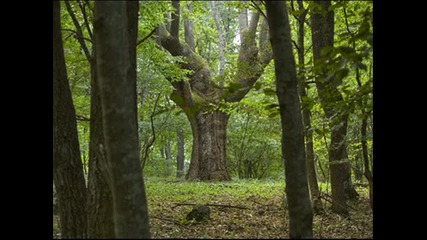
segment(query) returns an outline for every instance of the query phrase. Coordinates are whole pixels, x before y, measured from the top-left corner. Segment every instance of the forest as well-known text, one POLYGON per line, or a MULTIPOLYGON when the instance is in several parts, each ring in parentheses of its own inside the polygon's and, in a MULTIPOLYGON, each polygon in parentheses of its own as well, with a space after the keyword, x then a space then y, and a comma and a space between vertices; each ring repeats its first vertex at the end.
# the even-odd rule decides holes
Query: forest
POLYGON ((208 238, 373 238, 373 1, 312 0, 266 1, 98 1, 77 0, 53 2, 53 238, 208 238))

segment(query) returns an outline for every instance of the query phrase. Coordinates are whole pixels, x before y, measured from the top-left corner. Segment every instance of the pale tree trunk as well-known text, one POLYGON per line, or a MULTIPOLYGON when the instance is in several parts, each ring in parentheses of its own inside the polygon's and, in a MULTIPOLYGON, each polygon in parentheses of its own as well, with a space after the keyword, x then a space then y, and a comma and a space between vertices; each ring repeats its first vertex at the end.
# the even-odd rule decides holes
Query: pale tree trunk
MULTIPOLYGON (((217 3, 214 1, 211 2, 212 8, 212 12, 216 26, 218 31, 219 39, 219 50, 220 54, 219 71, 219 75, 220 77, 224 77, 225 63, 225 53, 226 41, 221 23, 220 22, 220 18, 217 6, 217 3)), ((222 82, 222 80, 220 84, 224 83, 222 82)))
POLYGON ((332 210, 336 213, 347 214, 346 198, 352 198, 357 195, 352 185, 351 178, 351 170, 348 158, 346 143, 345 141, 347 132, 348 114, 343 114, 334 108, 337 102, 343 102, 343 97, 337 88, 331 85, 332 80, 325 81, 327 70, 327 66, 318 65, 322 58, 328 57, 321 54, 322 49, 334 46, 334 12, 327 9, 331 6, 331 1, 316 1, 322 8, 323 13, 313 13, 312 18, 312 33, 314 65, 321 69, 320 76, 316 78, 316 85, 321 103, 326 116, 330 120, 329 125, 331 133, 331 141, 329 147, 329 158, 331 182, 332 194, 332 210))
POLYGON ((270 30, 271 42, 275 63, 276 89, 279 102, 282 130, 282 152, 285 162, 286 194, 288 203, 289 219, 289 238, 313 238, 313 214, 311 206, 307 177, 305 156, 303 126, 298 93, 298 83, 296 73, 296 68, 291 41, 291 35, 286 3, 282 1, 276 2, 266 2, 266 8, 270 30))
MULTIPOLYGON (((324 210, 321 201, 320 191, 318 185, 317 176, 315 168, 314 153, 313 136, 313 132, 311 124, 311 112, 304 100, 307 96, 305 77, 299 80, 299 94, 301 99, 302 105, 302 115, 304 127, 306 157, 307 172, 313 210, 314 214, 320 214, 324 212, 324 210)), ((305 54, 304 39, 305 34, 304 27, 308 10, 304 10, 304 9, 302 1, 298 0, 298 4, 299 10, 303 10, 305 11, 298 16, 294 16, 297 20, 298 24, 298 60, 299 66, 298 71, 299 71, 298 75, 302 77, 304 76, 305 68, 305 54)))
POLYGON ((87 196, 79 145, 76 118, 66 68, 62 41, 61 26, 60 2, 54 0, 53 5, 53 104, 53 176, 59 204, 60 225, 62 238, 86 238, 87 223, 86 214, 86 206, 87 196))
MULTIPOLYGON (((243 31, 244 38, 239 55, 237 73, 232 84, 237 87, 220 87, 214 82, 207 61, 199 55, 187 44, 181 44, 179 37, 179 1, 172 1, 175 11, 173 15, 170 33, 164 26, 159 27, 161 35, 161 46, 173 56, 181 56, 187 59, 187 63, 180 64, 180 68, 193 71, 189 81, 170 81, 174 89, 171 99, 184 110, 191 124, 193 136, 193 150, 189 170, 186 177, 191 180, 199 179, 204 180, 220 180, 227 181, 231 179, 229 174, 226 156, 226 134, 228 118, 227 114, 216 110, 213 106, 219 107, 220 101, 233 102, 239 102, 250 90, 262 73, 265 67, 271 61, 271 50, 265 46, 259 46, 259 53, 255 38, 260 13, 253 14, 250 23, 243 31), (211 142, 212 146, 208 145, 206 141, 211 142)), ((261 24, 260 43, 267 44, 265 30, 266 24, 261 24)), ((186 40, 195 35, 190 28, 186 28, 186 40)))
POLYGON ((95 2, 94 32, 96 47, 97 74, 99 82, 103 118, 104 136, 103 156, 101 164, 107 174, 107 180, 112 191, 113 199, 115 238, 150 238, 148 212, 142 171, 139 160, 137 119, 136 74, 136 52, 136 34, 133 30, 137 24, 138 2, 95 2))
POLYGON ((167 177, 171 175, 172 165, 171 147, 171 145, 170 140, 167 140, 165 146, 165 165, 165 176, 167 177))
POLYGON ((185 142, 185 137, 183 129, 181 129, 181 128, 177 130, 177 140, 178 138, 177 145, 177 150, 178 148, 177 155, 177 170, 176 177, 179 178, 183 176, 184 174, 184 168, 185 154, 185 150, 184 146, 185 142))
MULTIPOLYGON (((195 52, 195 48, 194 33, 194 26, 193 22, 188 19, 184 19, 184 25, 185 41, 190 47, 190 49, 194 52, 195 52)), ((190 4, 186 6, 191 14, 192 12, 192 6, 190 4)))

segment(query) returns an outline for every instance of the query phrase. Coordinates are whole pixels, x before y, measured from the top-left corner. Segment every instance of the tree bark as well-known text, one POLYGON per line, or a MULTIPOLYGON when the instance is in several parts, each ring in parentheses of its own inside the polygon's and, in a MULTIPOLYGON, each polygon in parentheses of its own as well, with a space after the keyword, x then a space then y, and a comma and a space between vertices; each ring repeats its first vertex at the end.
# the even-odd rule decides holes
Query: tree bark
POLYGON ((291 35, 286 3, 282 1, 278 2, 266 2, 266 7, 271 38, 270 38, 275 62, 276 88, 279 101, 282 130, 282 152, 285 162, 286 192, 289 209, 289 238, 313 238, 313 233, 312 227, 313 223, 313 215, 310 200, 307 178, 305 155, 303 127, 298 92, 298 86, 296 72, 296 68, 291 41, 291 35))
POLYGON ((177 146, 178 144, 177 149, 178 149, 177 154, 177 170, 176 177, 178 178, 182 178, 180 177, 184 176, 184 168, 185 154, 185 150, 184 146, 185 142, 184 136, 185 137, 183 129, 182 130, 181 128, 177 130, 177 139, 178 137, 177 146))
POLYGON ((189 116, 189 120, 191 125, 193 136, 192 160, 187 175, 187 179, 199 179, 203 181, 210 180, 228 181, 231 180, 226 159, 226 130, 229 116, 225 112, 216 111, 204 114, 201 110, 194 116, 189 116))
MULTIPOLYGON (((107 180, 100 163, 102 156, 100 145, 105 145, 104 141, 102 121, 102 115, 101 102, 96 71, 96 58, 92 57, 90 65, 91 69, 91 103, 90 132, 89 155, 88 195, 88 238, 93 239, 115 239, 113 213, 113 203, 112 194, 107 182, 107 180)), ((94 57, 96 50, 96 43, 94 42, 92 52, 94 57)))
POLYGON ((295 17, 298 23, 298 63, 299 67, 298 69, 299 73, 297 74, 302 78, 299 81, 299 94, 301 99, 302 105, 302 115, 304 127, 305 144, 306 156, 306 161, 308 180, 309 184, 312 203, 313 211, 316 214, 320 214, 324 212, 324 210, 321 201, 320 191, 318 185, 317 177, 314 158, 313 132, 311 124, 311 112, 304 100, 307 98, 307 94, 304 74, 305 70, 305 49, 304 44, 305 34, 304 27, 308 10, 304 10, 302 1, 298 0, 299 11, 303 10, 305 11, 300 15, 295 17))
POLYGON ((128 29, 133 28, 137 19, 136 11, 130 8, 138 7, 138 3, 130 7, 127 2, 95 2, 94 33, 96 45, 97 76, 99 80, 100 94, 101 98, 105 144, 101 164, 107 174, 107 180, 112 191, 114 214, 115 234, 116 238, 150 238, 147 203, 143 178, 139 159, 137 121, 136 72, 134 54, 135 48, 131 45, 138 39, 128 29))
POLYGON ((87 196, 79 145, 76 118, 66 68, 62 42, 61 25, 60 2, 54 1, 53 4, 53 100, 53 136, 54 140, 53 159, 53 172, 54 182, 59 204, 59 208, 61 232, 61 238, 86 238, 87 223, 86 214, 86 204, 87 196))
POLYGON ((326 116, 329 120, 329 125, 331 133, 331 140, 328 151, 329 155, 330 172, 333 204, 332 202, 332 210, 336 213, 347 214, 346 198, 351 198, 357 195, 351 183, 351 171, 345 140, 347 132, 348 114, 343 114, 334 108, 337 102, 343 102, 343 97, 337 88, 331 85, 332 79, 326 80, 327 72, 327 66, 321 63, 322 58, 328 58, 328 55, 321 55, 322 49, 328 48, 332 48, 334 44, 334 12, 328 10, 331 5, 331 1, 316 1, 321 7, 321 12, 312 13, 312 35, 314 64, 320 71, 320 76, 316 77, 316 85, 323 110, 326 116))

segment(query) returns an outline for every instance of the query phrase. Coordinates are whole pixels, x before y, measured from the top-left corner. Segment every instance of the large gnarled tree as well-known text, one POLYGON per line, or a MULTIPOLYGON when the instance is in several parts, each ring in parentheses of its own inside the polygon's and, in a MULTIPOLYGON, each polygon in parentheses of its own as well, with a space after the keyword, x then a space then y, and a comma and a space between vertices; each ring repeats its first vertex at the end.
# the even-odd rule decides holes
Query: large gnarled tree
POLYGON ((190 167, 186 177, 191 180, 197 179, 204 180, 230 180, 226 155, 226 136, 228 120, 230 115, 220 110, 222 104, 240 101, 248 92, 263 72, 265 67, 270 61, 272 57, 271 50, 267 47, 268 41, 268 26, 265 18, 259 24, 260 12, 253 13, 249 22, 241 21, 241 45, 238 58, 237 70, 232 82, 227 86, 223 82, 223 77, 214 78, 206 61, 194 49, 194 32, 190 21, 185 21, 185 41, 180 41, 179 32, 180 5, 179 1, 171 1, 175 10, 171 18, 170 31, 162 25, 159 29, 159 44, 173 56, 180 56, 185 59, 186 63, 179 63, 181 68, 193 72, 188 76, 190 81, 170 81, 174 88, 171 98, 176 104, 182 108, 190 122, 193 135, 193 146, 190 167), (260 25, 258 47, 256 40, 257 26, 260 25))

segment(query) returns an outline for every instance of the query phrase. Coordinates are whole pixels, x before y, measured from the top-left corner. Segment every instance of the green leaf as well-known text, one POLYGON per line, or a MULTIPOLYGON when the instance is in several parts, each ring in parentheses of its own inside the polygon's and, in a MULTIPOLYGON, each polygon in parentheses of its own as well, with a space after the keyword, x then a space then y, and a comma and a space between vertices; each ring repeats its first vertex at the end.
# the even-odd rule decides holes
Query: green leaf
POLYGON ((278 114, 279 116, 279 111, 276 111, 268 115, 268 119, 269 117, 270 119, 276 117, 278 114))
POLYGON ((276 91, 270 88, 267 88, 263 90, 264 94, 268 96, 275 96, 276 95, 276 91))

